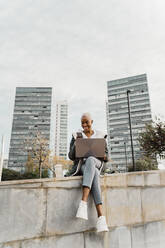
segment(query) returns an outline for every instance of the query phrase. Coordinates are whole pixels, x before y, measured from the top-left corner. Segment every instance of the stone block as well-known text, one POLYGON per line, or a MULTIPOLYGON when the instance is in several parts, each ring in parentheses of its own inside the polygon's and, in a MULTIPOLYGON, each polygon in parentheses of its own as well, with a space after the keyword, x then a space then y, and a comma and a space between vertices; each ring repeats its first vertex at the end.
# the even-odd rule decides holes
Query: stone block
POLYGON ((110 175, 105 175, 105 177, 104 182, 107 187, 126 187, 127 183, 126 179, 126 175, 127 174, 123 173, 118 174, 120 173, 116 174, 110 175))
POLYGON ((94 247, 97 248, 101 248, 106 247, 105 244, 106 241, 105 236, 108 235, 108 231, 107 233, 102 233, 90 232, 86 232, 88 233, 84 233, 85 239, 85 246, 83 247, 88 248, 94 247))
POLYGON ((144 225, 139 225, 141 226, 136 226, 132 227, 131 232, 132 247, 130 248, 146 248, 145 240, 144 225))
POLYGON ((132 248, 149 248, 164 248, 165 246, 165 222, 150 222, 152 223, 147 223, 143 225, 133 227, 131 231, 132 237, 132 248))
POLYGON ((86 220, 80 219, 75 217, 82 194, 82 188, 72 189, 72 190, 57 188, 48 188, 47 205, 47 227, 46 232, 48 235, 59 234, 65 234, 85 231, 90 230, 95 228, 97 217, 95 206, 92 198, 90 195, 88 202, 88 220, 86 220))
POLYGON ((0 201, 1 205, 0 210, 0 241, 1 243, 9 241, 20 240, 22 239, 35 237, 39 235, 43 232, 44 226, 44 222, 46 210, 46 204, 44 204, 45 198, 43 189, 14 189, 8 188, 10 189, 0 189, 0 201))
POLYGON ((165 186, 165 171, 163 170, 161 171, 160 172, 160 184, 161 186, 165 186))
MULTIPOLYGON (((108 243, 110 243, 106 246, 104 247, 117 248, 132 248, 131 245, 131 236, 130 229, 126 227, 122 226, 114 229, 109 232, 109 236, 108 243)), ((140 246, 139 248, 141 248, 140 246)))
POLYGON ((149 188, 144 188, 142 191, 142 207, 143 221, 146 222, 157 221, 165 219, 165 188, 159 187, 153 187, 149 188))
POLYGON ((80 248, 84 248, 84 239, 83 234, 71 234, 73 235, 69 235, 61 236, 51 237, 36 239, 29 240, 22 242, 22 244, 21 248, 66 248, 64 247, 71 248, 75 248, 79 247, 80 248))
POLYGON ((107 208, 108 226, 115 226, 128 225, 136 223, 141 223, 142 221, 141 202, 141 198, 140 189, 136 188, 128 188, 126 189, 107 189, 107 208))
POLYGON ((145 224, 144 228, 145 232, 144 231, 145 237, 146 247, 153 248, 164 248, 165 246, 165 222, 163 221, 161 222, 153 222, 145 224))
POLYGON ((6 243, 2 244, 1 242, 0 247, 1 248, 20 248, 20 242, 11 242, 9 243, 8 243, 4 244, 6 243))
POLYGON ((127 186, 144 186, 144 176, 142 172, 138 173, 128 173, 126 174, 127 178, 127 186))
POLYGON ((159 186, 160 184, 160 174, 159 172, 155 173, 157 172, 153 173, 144 173, 144 185, 147 186, 159 186))

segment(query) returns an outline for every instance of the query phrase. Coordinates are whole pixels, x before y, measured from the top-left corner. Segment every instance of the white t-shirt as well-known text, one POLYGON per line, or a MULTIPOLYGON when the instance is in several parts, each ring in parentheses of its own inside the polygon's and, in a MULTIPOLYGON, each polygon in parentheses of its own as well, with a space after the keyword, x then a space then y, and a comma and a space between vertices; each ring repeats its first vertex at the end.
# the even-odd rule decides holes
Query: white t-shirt
MULTIPOLYGON (((106 134, 102 132, 97 130, 92 130, 95 132, 89 137, 87 137, 83 131, 84 130, 78 130, 78 132, 81 132, 84 139, 85 138, 104 138, 106 134)), ((77 133, 73 133, 74 138, 76 139, 77 135, 77 133)))

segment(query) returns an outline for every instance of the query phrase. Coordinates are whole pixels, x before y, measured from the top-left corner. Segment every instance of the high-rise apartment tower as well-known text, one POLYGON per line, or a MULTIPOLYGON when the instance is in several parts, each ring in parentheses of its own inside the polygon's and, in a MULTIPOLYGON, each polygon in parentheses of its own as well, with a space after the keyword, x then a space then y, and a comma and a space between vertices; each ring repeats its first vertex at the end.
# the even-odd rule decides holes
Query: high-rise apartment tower
POLYGON ((67 159, 67 144, 68 126, 68 106, 67 101, 59 101, 56 105, 56 117, 55 134, 55 156, 62 157, 65 159, 67 159))
POLYGON ((14 110, 11 136, 9 152, 9 158, 8 167, 19 171, 23 171, 27 160, 27 152, 24 147, 26 140, 34 139, 35 135, 39 132, 42 136, 47 139, 49 144, 50 137, 51 107, 52 91, 52 87, 17 87, 16 90, 14 110))
POLYGON ((132 133, 134 154, 135 160, 140 157, 141 153, 139 144, 138 139, 139 133, 145 129, 145 123, 148 123, 152 121, 151 112, 150 101, 146 74, 139 75, 115 80, 107 81, 107 87, 108 101, 106 106, 107 108, 107 120, 108 142, 112 164, 113 165, 118 166, 119 169, 125 171, 128 165, 132 163, 132 149, 130 135, 130 128, 128 110, 128 98, 130 102, 130 110, 132 129, 132 133), (127 91, 129 91, 129 99, 127 96, 127 91))

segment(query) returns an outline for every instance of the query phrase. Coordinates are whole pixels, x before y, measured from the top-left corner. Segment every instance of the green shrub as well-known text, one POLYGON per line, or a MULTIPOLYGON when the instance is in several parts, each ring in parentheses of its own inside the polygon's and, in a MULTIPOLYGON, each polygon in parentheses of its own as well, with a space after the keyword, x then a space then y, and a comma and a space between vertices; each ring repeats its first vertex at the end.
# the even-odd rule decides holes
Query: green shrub
MULTIPOLYGON (((32 172, 23 172, 23 173, 10 169, 3 168, 2 175, 2 181, 12 180, 16 180, 31 179, 39 178, 39 172, 40 171, 36 170, 32 172)), ((46 169, 45 168, 42 172, 42 178, 47 178, 48 176, 48 170, 46 169)))
MULTIPOLYGON (((145 156, 141 158, 135 162, 135 171, 141 171, 156 170, 158 169, 158 165, 156 160, 150 157, 145 156)), ((129 172, 133 171, 133 166, 131 165, 128 166, 128 170, 129 172)))
POLYGON ((20 172, 18 172, 14 170, 3 168, 2 175, 2 181, 13 180, 19 180, 21 176, 20 172))

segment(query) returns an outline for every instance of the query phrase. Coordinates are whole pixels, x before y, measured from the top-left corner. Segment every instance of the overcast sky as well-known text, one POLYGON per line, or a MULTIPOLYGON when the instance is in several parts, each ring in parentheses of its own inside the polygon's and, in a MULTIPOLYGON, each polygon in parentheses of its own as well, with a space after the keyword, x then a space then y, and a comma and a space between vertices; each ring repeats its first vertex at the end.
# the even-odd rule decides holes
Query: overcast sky
POLYGON ((106 130, 105 102, 106 98, 106 82, 110 80, 147 73, 151 102, 152 111, 153 115, 157 114, 165 115, 164 103, 165 81, 165 13, 164 15, 165 4, 165 0, 90 0, 86 1, 82 0, 9 0, 0 0, 0 135, 5 134, 5 151, 6 157, 8 152, 12 121, 13 108, 15 91, 15 86, 52 86, 54 89, 55 100, 60 100, 67 99, 69 104, 69 138, 72 132, 79 128, 79 124, 81 113, 88 111, 92 113, 95 123, 95 128, 106 130))

